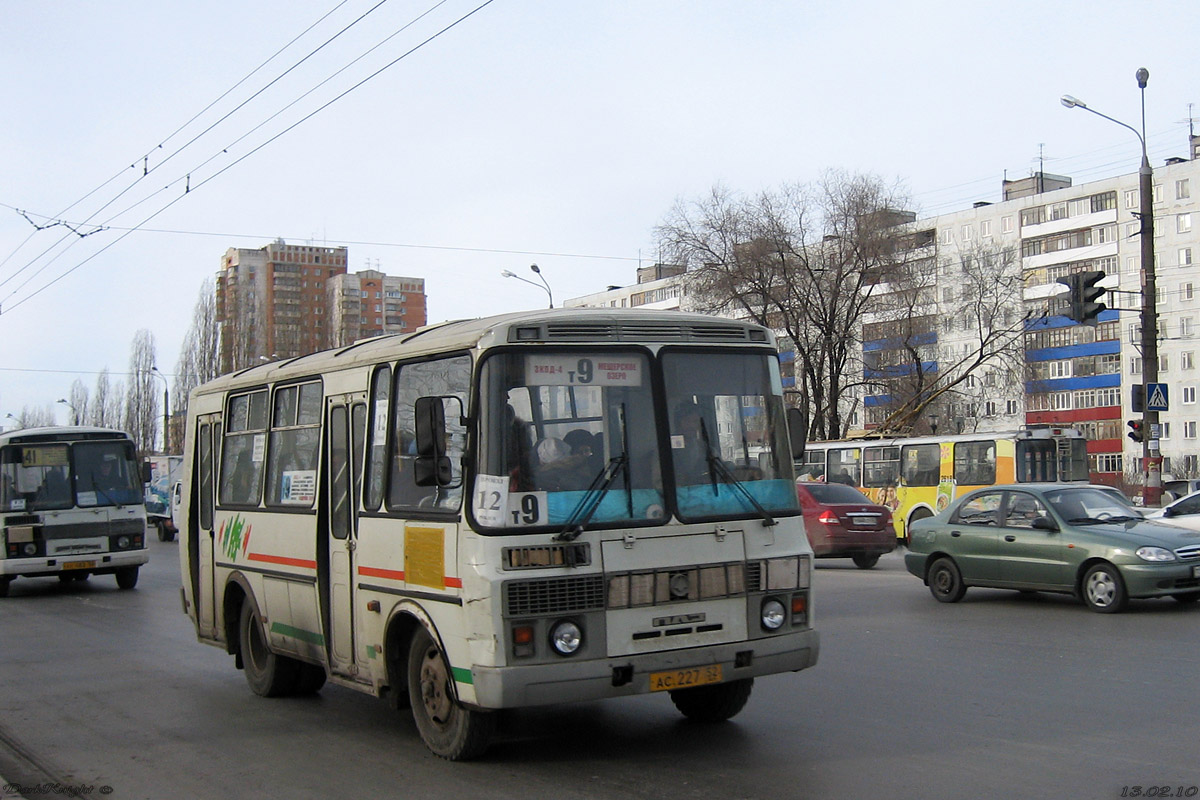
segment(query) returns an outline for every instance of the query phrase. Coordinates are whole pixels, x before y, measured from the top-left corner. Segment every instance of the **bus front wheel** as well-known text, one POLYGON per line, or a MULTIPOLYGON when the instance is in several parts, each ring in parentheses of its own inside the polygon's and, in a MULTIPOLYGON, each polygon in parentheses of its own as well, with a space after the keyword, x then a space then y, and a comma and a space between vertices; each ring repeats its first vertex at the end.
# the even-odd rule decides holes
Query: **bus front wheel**
MULTIPOLYGON (((118 568, 115 573, 116 581, 119 589, 126 590, 132 589, 137 585, 139 574, 139 567, 136 566, 118 568)), ((86 575, 79 580, 86 579, 86 575)))
POLYGON ((425 744, 435 755, 453 761, 470 759, 481 754, 486 750, 495 729, 495 714, 464 708, 454 697, 451 684, 452 676, 438 644, 427 630, 420 628, 415 633, 409 649, 407 676, 408 689, 414 721, 425 744))
POLYGON ((750 697, 753 685, 753 678, 746 678, 725 683, 670 691, 671 700, 680 712, 687 718, 698 722, 713 723, 727 721, 742 710, 750 697))

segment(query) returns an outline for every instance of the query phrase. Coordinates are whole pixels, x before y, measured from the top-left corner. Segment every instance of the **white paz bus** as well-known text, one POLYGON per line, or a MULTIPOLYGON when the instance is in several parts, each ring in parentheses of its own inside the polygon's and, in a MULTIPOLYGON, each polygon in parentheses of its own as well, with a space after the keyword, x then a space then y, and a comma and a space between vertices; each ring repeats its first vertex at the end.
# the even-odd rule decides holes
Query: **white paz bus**
POLYGON ((130 437, 123 432, 92 427, 47 427, 15 430, 0 435, 0 598, 8 595, 12 581, 19 577, 57 577, 61 580, 85 580, 91 575, 114 575, 120 589, 133 589, 137 582, 140 566, 148 561, 145 538, 146 521, 141 474, 130 437))
POLYGON ((409 705, 426 746, 446 759, 470 758, 486 749, 498 709, 667 691, 683 714, 698 720, 722 721, 742 710, 756 676, 804 669, 817 662, 818 636, 811 623, 811 559, 794 488, 777 357, 770 332, 755 325, 689 314, 574 309, 453 322, 246 370, 199 387, 190 399, 180 519, 183 602, 201 641, 226 648, 256 693, 266 696, 314 692, 328 680, 409 705))

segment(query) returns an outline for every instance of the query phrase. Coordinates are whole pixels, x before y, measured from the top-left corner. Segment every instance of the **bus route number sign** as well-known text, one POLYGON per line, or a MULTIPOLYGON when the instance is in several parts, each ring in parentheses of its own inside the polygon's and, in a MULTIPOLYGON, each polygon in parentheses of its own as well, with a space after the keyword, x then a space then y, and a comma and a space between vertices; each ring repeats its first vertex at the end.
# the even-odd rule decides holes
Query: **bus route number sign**
POLYGON ((642 360, 637 357, 620 355, 590 356, 566 355, 535 355, 526 356, 526 385, 534 386, 545 385, 592 386, 629 386, 636 387, 642 385, 642 360))

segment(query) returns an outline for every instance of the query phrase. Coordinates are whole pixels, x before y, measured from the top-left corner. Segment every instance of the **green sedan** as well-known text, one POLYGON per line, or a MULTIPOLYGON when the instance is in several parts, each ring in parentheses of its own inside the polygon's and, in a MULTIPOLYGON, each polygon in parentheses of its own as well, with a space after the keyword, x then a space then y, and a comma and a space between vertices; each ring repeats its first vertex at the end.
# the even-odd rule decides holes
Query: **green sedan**
POLYGON ((1200 533, 1148 520, 1117 491, 1109 487, 1074 484, 1023 484, 983 488, 964 494, 939 515, 912 523, 905 565, 909 572, 922 579, 939 602, 959 602, 969 586, 1070 593, 1080 597, 1094 612, 1111 613, 1124 610, 1130 598, 1172 597, 1187 604, 1200 599, 1200 533))

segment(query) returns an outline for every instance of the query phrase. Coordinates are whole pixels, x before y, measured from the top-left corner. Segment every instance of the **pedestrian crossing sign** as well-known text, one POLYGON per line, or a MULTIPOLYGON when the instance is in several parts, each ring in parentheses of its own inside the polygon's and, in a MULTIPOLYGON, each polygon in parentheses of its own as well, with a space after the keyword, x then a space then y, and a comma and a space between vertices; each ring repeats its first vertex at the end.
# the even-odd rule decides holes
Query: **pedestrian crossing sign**
POLYGON ((1145 406, 1147 411, 1167 411, 1169 406, 1168 401, 1168 385, 1165 383, 1149 383, 1146 388, 1146 401, 1145 406))

